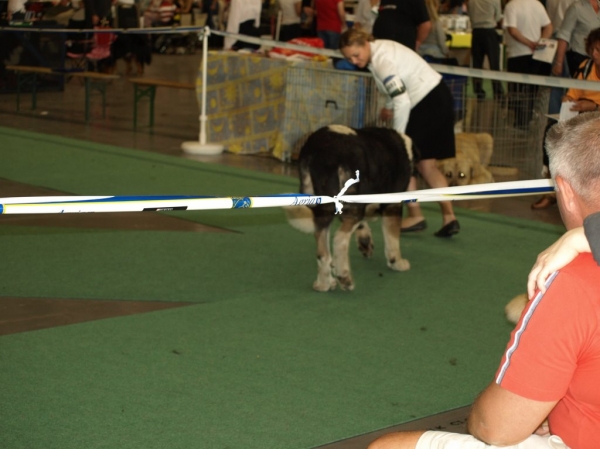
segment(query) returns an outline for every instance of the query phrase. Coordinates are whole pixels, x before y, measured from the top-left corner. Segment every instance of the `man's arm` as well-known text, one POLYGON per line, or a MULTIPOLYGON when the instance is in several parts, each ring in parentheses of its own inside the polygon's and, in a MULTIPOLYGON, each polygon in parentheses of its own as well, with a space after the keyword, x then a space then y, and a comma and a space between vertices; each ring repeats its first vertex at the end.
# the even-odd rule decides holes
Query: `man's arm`
POLYGON ((545 402, 528 399, 520 396, 492 382, 480 395, 476 400, 468 419, 468 431, 474 436, 487 444, 501 446, 514 445, 528 438, 541 425, 558 401, 545 402))
POLYGON ((345 2, 341 1, 337 3, 337 9, 338 15, 342 25, 342 31, 344 31, 347 27, 346 23, 346 19, 344 3, 345 2))
POLYGON ((432 24, 430 20, 421 23, 417 26, 416 45, 416 50, 418 50, 420 45, 427 37, 431 31, 432 28, 432 24))
POLYGON ((537 42, 532 41, 524 36, 516 27, 507 26, 506 29, 512 38, 519 42, 528 47, 533 51, 534 51, 537 45, 537 42))
POLYGON ((552 74, 559 77, 562 73, 565 57, 566 52, 568 47, 568 42, 562 39, 558 39, 557 49, 554 60, 552 68, 552 74))

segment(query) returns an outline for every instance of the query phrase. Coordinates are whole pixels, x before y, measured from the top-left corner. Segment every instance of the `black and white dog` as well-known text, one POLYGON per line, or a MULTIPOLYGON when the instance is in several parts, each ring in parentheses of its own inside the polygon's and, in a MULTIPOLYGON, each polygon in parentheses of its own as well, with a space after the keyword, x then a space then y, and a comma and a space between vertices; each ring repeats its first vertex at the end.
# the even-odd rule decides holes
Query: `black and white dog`
MULTIPOLYGON (((372 128, 354 129, 339 125, 331 125, 315 131, 308 139, 302 148, 299 156, 300 188, 301 193, 317 195, 336 196, 344 186, 347 180, 354 177, 357 169, 360 173, 360 181, 349 188, 345 194, 369 194, 406 192, 413 168, 413 151, 411 139, 387 128, 372 128)), ((323 204, 312 206, 299 206, 286 209, 290 225, 305 232, 314 232, 317 244, 318 276, 312 287, 318 291, 328 291, 334 289, 338 282, 343 290, 354 290, 354 284, 350 267, 348 253, 350 239, 355 230, 358 248, 365 257, 371 257, 374 249, 370 227, 363 221, 378 212, 383 216, 382 223, 387 264, 392 270, 403 271, 410 269, 409 261, 401 258, 400 245, 400 234, 402 211, 402 203, 373 205, 345 203, 340 216, 341 224, 333 238, 333 258, 330 252, 329 228, 334 218, 335 204, 323 204)))

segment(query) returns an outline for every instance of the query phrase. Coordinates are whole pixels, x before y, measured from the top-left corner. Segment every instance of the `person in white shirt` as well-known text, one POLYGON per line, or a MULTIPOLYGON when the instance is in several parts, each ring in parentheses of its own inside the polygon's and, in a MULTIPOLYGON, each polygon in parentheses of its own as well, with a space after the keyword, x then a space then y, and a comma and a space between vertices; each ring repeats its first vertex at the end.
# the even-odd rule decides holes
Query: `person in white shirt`
MULTIPOLYGON (((262 5, 260 0, 231 0, 229 8, 226 31, 230 33, 243 34, 254 37, 259 37, 259 30, 262 5)), ((232 49, 237 50, 242 48, 257 49, 261 46, 257 44, 253 44, 238 40, 234 37, 227 36, 224 40, 224 49, 232 49)))
POLYGON ((301 0, 278 0, 281 13, 281 24, 279 32, 279 40, 284 42, 301 36, 301 29, 300 25, 302 4, 301 0))
POLYGON ((359 27, 368 34, 372 34, 373 26, 378 13, 379 0, 359 0, 355 10, 355 18, 354 25, 359 27))
MULTIPOLYGON (((433 188, 448 187, 446 177, 436 168, 436 159, 455 157, 453 100, 450 90, 443 81, 441 75, 430 67, 418 54, 404 45, 388 40, 373 40, 372 36, 359 29, 352 28, 342 34, 340 41, 340 49, 344 57, 350 62, 360 68, 367 68, 372 74, 379 90, 388 95, 388 101, 381 113, 381 118, 385 120, 393 119, 393 126, 395 130, 410 137, 420 154, 416 167, 428 185, 433 188)), ((459 232, 460 226, 454 214, 451 202, 440 202, 443 216, 443 227, 434 234, 439 237, 450 237, 459 232)), ((401 229, 405 232, 426 229, 426 222, 417 203, 409 203, 409 215, 406 225, 401 229)), ((416 190, 416 181, 413 176, 409 190, 416 190)))
MULTIPOLYGON (((549 64, 533 59, 533 53, 541 38, 551 38, 553 28, 549 17, 543 5, 537 0, 510 0, 505 8, 503 25, 506 31, 505 40, 507 51, 507 68, 508 72, 538 75, 549 75, 551 68, 549 64)), ((530 120, 532 116, 534 100, 537 92, 537 86, 519 83, 509 83, 509 99, 511 107, 515 112, 515 127, 524 130, 528 130, 530 120)))
POLYGON ((302 30, 300 27, 300 20, 302 13, 302 0, 277 0, 281 13, 281 25, 279 29, 279 40, 285 42, 301 36, 302 30))
MULTIPOLYGON (((502 19, 502 9, 500 0, 469 0, 468 5, 468 13, 471 21, 472 31, 471 59, 473 68, 483 68, 484 59, 487 56, 489 64, 489 68, 496 71, 500 71, 500 38, 496 30, 498 24, 502 19)), ((482 87, 482 80, 478 78, 473 78, 473 88, 478 98, 483 99, 486 94, 482 87)), ((495 80, 491 82, 495 98, 499 98, 503 96, 503 91, 501 82, 495 80)))

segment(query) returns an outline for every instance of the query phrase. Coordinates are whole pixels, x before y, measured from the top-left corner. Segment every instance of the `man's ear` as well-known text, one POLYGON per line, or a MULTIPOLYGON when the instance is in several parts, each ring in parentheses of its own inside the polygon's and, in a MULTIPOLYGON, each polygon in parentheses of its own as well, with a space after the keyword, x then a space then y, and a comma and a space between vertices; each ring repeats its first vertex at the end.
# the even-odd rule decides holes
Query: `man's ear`
POLYGON ((565 210, 573 213, 578 205, 578 203, 576 200, 576 195, 570 183, 563 178, 559 175, 555 176, 556 189, 557 195, 561 197, 561 203, 565 210))

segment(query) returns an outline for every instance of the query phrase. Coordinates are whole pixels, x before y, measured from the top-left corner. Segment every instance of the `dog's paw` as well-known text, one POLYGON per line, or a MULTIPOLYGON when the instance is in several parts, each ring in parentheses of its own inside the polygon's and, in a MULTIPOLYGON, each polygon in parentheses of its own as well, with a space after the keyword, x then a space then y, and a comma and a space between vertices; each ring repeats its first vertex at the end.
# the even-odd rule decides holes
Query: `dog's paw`
POLYGON ((387 264, 390 269, 397 271, 406 271, 410 269, 410 264, 408 260, 406 259, 398 258, 400 259, 396 259, 388 260, 387 264))
POLYGON ((353 279, 350 274, 343 276, 337 276, 337 281, 339 284, 341 289, 345 291, 350 291, 354 290, 355 285, 353 279))
POLYGON ((365 258, 371 258, 373 254, 374 250, 374 245, 370 236, 366 237, 357 238, 357 243, 359 251, 360 251, 365 258))
POLYGON ((371 258, 374 251, 374 247, 371 230, 368 224, 362 221, 358 226, 355 232, 355 237, 358 248, 365 258, 371 258))
POLYGON ((317 279, 313 284, 313 289, 320 292, 325 292, 336 289, 337 284, 336 280, 332 277, 329 278, 331 279, 324 281, 317 279))

